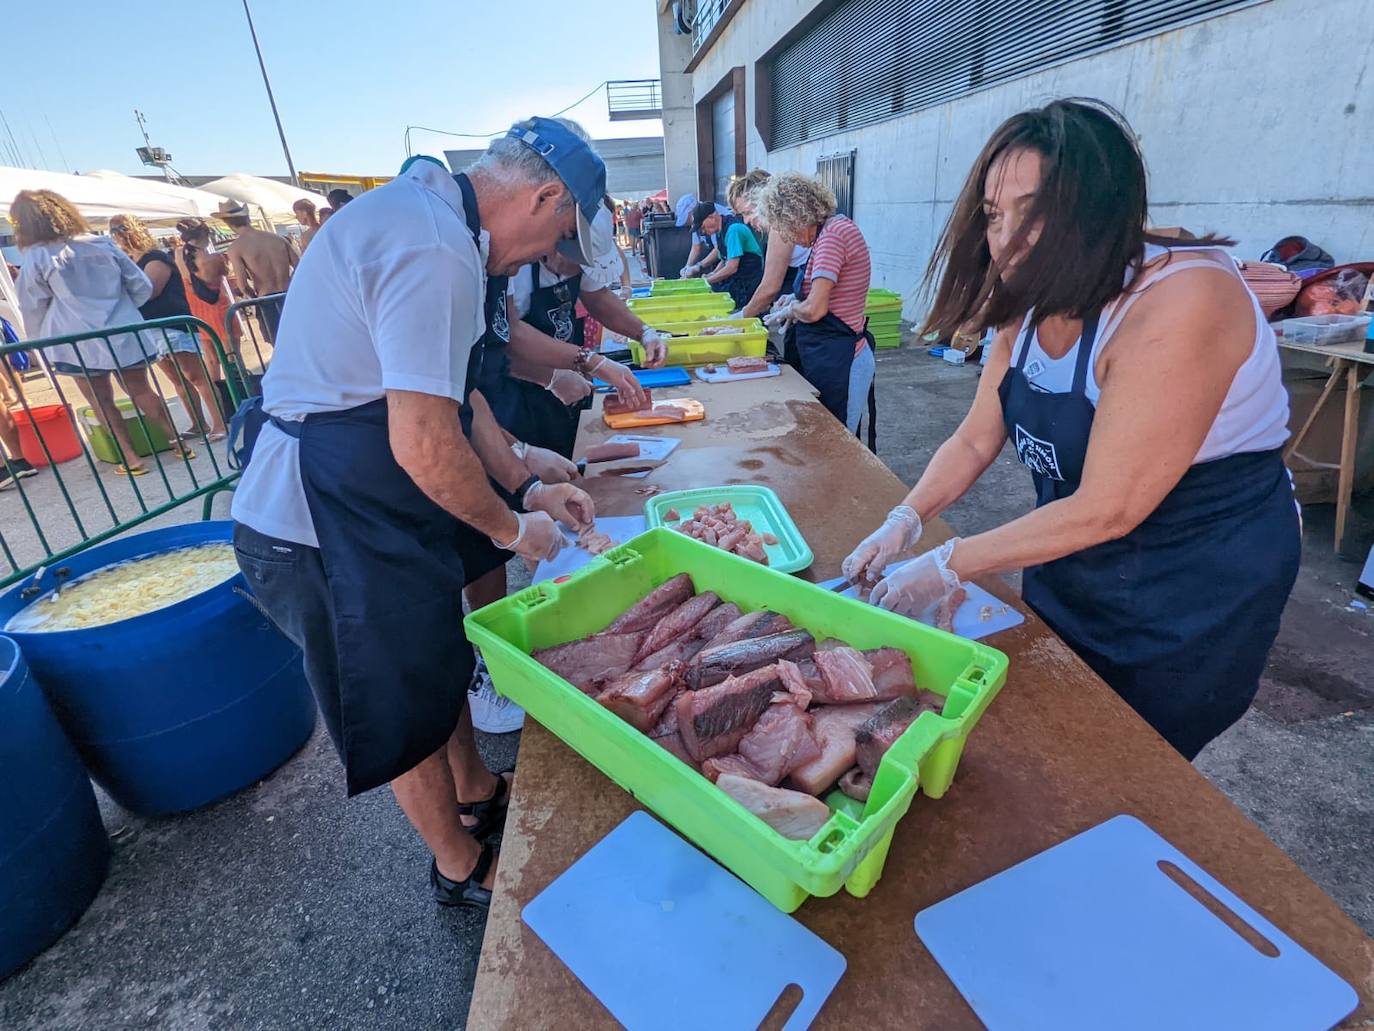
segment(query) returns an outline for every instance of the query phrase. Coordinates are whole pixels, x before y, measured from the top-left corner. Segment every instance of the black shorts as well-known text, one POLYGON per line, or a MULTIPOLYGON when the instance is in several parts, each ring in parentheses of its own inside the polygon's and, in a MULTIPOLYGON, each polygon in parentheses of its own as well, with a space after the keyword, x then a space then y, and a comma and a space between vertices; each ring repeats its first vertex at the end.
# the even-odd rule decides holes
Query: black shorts
MULTIPOLYGON (((337 752, 348 770, 349 758, 345 743, 334 603, 318 548, 266 536, 243 524, 234 523, 235 556, 260 608, 286 637, 302 650, 304 671, 337 752)), ((446 672, 461 682, 448 685, 457 696, 458 704, 420 730, 438 748, 451 736, 467 700, 467 691, 475 663, 475 655, 468 644, 464 667, 446 672)), ((367 731, 384 740, 400 727, 369 726, 367 731)), ((377 706, 377 711, 393 711, 398 719, 404 719, 405 705, 377 706)), ((368 787, 350 788, 350 795, 377 785, 369 783, 368 787)), ((463 635, 460 621, 454 627, 455 635, 463 635)), ((408 771, 395 769, 386 780, 408 771)), ((397 641, 397 647, 407 647, 407 642, 397 641)))
POLYGON ((265 337, 268 343, 276 343, 284 302, 284 297, 261 301, 257 306, 265 337))

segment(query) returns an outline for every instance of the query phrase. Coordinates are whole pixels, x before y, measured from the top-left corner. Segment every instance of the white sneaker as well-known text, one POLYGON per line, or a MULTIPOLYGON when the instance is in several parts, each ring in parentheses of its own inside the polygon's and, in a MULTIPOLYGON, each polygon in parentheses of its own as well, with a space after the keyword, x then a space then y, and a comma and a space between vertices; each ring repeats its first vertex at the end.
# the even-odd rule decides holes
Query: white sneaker
POLYGON ((497 693, 483 661, 479 661, 468 696, 472 719, 475 728, 487 733, 498 734, 508 733, 521 729, 525 716, 524 710, 509 699, 497 693))

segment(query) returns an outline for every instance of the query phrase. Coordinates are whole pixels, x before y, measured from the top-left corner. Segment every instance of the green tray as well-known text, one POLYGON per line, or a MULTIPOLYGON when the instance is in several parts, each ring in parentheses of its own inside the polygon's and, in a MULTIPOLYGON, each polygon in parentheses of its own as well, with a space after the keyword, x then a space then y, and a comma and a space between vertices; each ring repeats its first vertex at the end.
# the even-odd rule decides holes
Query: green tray
POLYGON ((688 489, 665 493, 650 498, 644 503, 647 528, 676 525, 663 517, 669 509, 676 509, 683 521, 700 505, 713 505, 730 502, 739 518, 749 520, 758 533, 770 532, 779 539, 779 544, 763 546, 771 568, 783 573, 794 573, 809 567, 814 559, 812 551, 782 502, 771 488, 748 484, 688 489))
POLYGON ((710 286, 704 279, 698 278, 690 279, 664 280, 655 280, 651 286, 651 296, 710 293, 710 286))
POLYGON ((836 594, 659 527, 603 554, 562 583, 542 582, 474 612, 464 620, 468 636, 481 651, 497 688, 628 792, 786 912, 794 911, 809 895, 830 896, 843 886, 854 896, 866 896, 880 878, 896 823, 908 810, 918 786, 931 798, 940 798, 949 787, 969 733, 1004 683, 1009 662, 1003 653, 836 594), (747 610, 772 608, 820 638, 840 637, 859 649, 894 646, 911 656, 919 685, 946 697, 942 714, 923 713, 883 757, 869 801, 862 807, 834 791, 826 800, 833 810, 830 821, 808 842, 781 837, 695 771, 533 659, 528 652, 591 634, 674 574, 690 572, 698 591, 709 590, 747 610))
MULTIPOLYGON (((724 363, 734 357, 763 357, 767 353, 768 331, 758 320, 750 320, 755 327, 739 334, 719 335, 675 335, 668 345, 668 352, 664 364, 670 367, 691 367, 714 363, 724 363)), ((640 342, 632 339, 628 343, 634 364, 643 365, 646 351, 640 342)), ((745 320, 723 320, 729 322, 740 322, 745 320)), ((691 325, 678 322, 677 326, 691 325)))

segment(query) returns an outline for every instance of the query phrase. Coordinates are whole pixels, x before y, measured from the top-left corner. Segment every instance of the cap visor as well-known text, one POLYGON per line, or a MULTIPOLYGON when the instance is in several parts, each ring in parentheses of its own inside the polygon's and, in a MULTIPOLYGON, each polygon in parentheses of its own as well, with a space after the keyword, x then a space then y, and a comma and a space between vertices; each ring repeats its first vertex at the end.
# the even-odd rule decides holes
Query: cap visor
POLYGON ((579 206, 577 212, 577 238, 560 240, 557 246, 558 251, 566 257, 583 266, 593 265, 596 259, 595 234, 591 223, 585 216, 579 206))

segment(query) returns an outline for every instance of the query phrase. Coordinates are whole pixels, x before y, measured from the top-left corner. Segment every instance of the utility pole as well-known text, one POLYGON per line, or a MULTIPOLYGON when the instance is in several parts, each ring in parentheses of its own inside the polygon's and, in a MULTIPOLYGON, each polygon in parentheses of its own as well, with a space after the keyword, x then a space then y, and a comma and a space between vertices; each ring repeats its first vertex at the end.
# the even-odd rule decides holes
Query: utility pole
POLYGON ((264 83, 293 185, 300 187, 299 179, 291 156, 277 108, 248 4, 248 0, 243 0, 244 9, 264 83))

